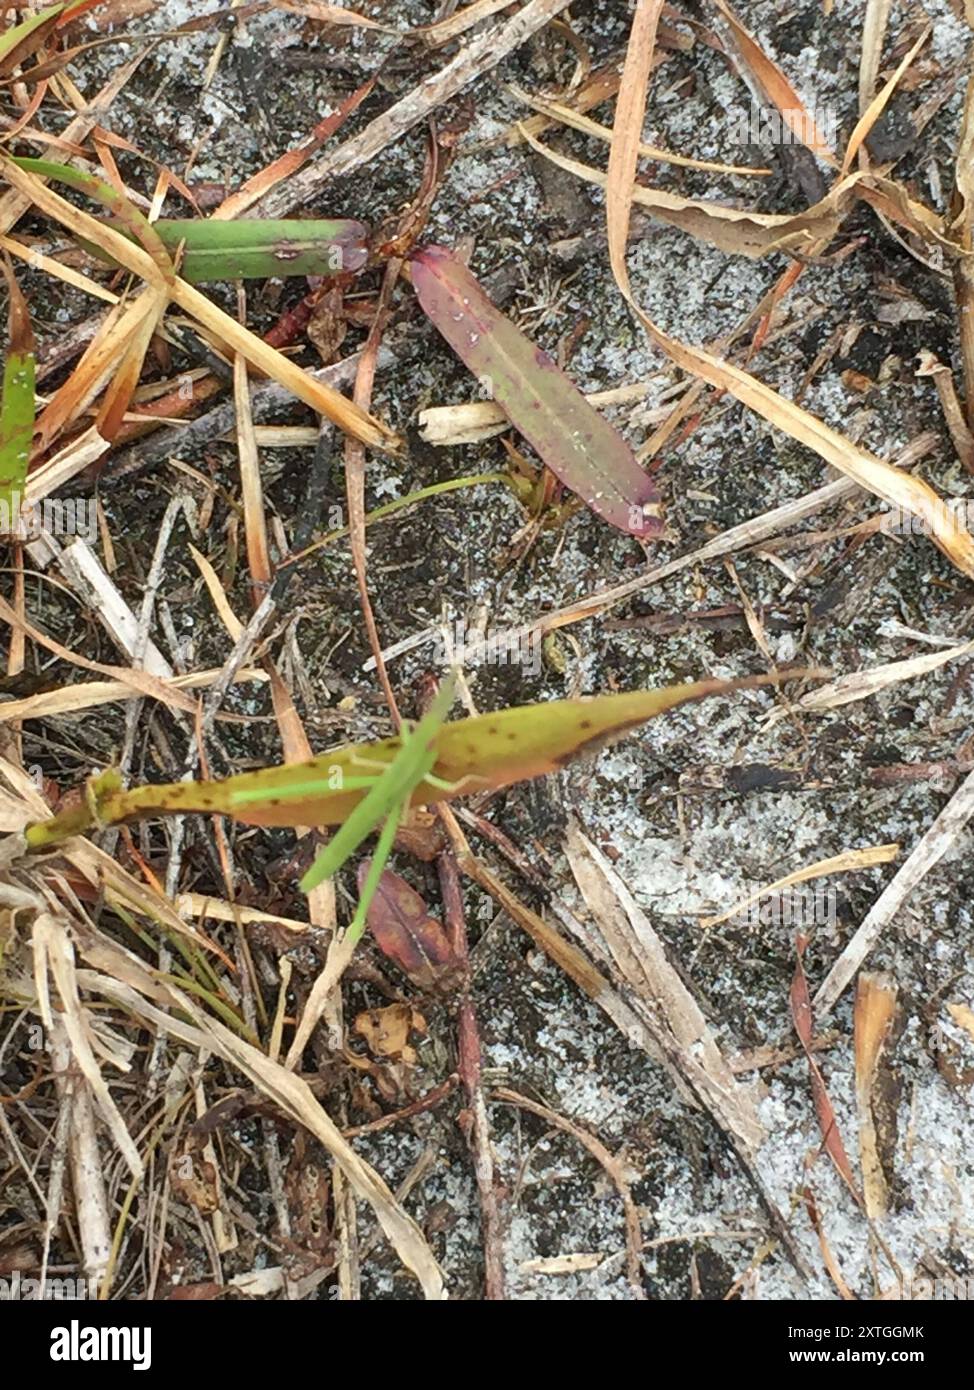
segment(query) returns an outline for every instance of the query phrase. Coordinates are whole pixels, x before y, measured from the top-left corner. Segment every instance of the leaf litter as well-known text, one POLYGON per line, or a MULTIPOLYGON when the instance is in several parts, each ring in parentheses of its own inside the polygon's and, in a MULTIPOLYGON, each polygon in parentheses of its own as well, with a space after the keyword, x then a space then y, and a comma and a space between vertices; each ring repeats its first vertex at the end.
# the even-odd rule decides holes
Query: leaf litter
MULTIPOLYGON (((741 697, 740 708, 673 718, 639 738, 563 775, 564 785, 581 810, 590 840, 611 852, 615 870, 676 956, 693 961, 694 987, 708 994, 728 1043, 788 1039, 787 980, 794 959, 791 934, 779 928, 756 937, 701 940, 695 936, 697 915, 739 897, 754 882, 770 883, 798 865, 842 854, 851 845, 897 840, 907 853, 934 819, 941 803, 918 788, 906 800, 877 798, 863 807, 857 790, 864 750, 873 758, 890 742, 901 757, 919 757, 962 747, 964 718, 969 711, 963 655, 938 670, 916 670, 913 684, 890 684, 869 700, 818 716, 830 741, 806 730, 817 756, 808 757, 786 723, 764 731, 754 718, 756 697, 741 697), (737 790, 708 791, 728 766, 738 777, 737 790), (787 792, 762 791, 761 777, 786 778, 787 792), (905 710, 914 710, 912 726, 902 723, 905 710)), ((587 1006, 567 991, 557 969, 525 954, 496 925, 491 930, 485 898, 475 926, 488 934, 479 979, 490 985, 491 1006, 482 1016, 489 1062, 506 1067, 515 1091, 524 1091, 524 1078, 534 1078, 572 1121, 592 1128, 643 1175, 634 1192, 648 1239, 645 1266, 654 1285, 679 1294, 685 1287, 688 1248, 707 1251, 713 1287, 718 1297, 741 1278, 747 1296, 793 1297, 798 1289, 784 1261, 765 1259, 757 1276, 748 1273, 751 1255, 765 1234, 760 1209, 737 1175, 719 1184, 710 1171, 702 1190, 691 1183, 676 1132, 684 1106, 648 1062, 641 1067, 587 1006), (542 1006, 542 1031, 531 1027, 542 1006), (652 1127, 663 1125, 663 1150, 652 1127), (724 1219, 734 1212, 748 1213, 742 1221, 724 1219)), ((569 332, 572 316, 595 307, 595 320, 568 361, 570 374, 584 391, 649 378, 668 367, 662 355, 639 341, 604 286, 604 257, 587 263, 568 289, 538 284, 546 262, 537 228, 545 210, 519 152, 501 151, 459 160, 454 177, 462 198, 488 188, 498 178, 510 178, 483 203, 434 211, 430 239, 452 246, 463 231, 479 239, 475 271, 495 297, 489 275, 504 263, 505 239, 514 236, 530 264, 534 283, 516 284, 506 311, 527 309, 526 332, 555 354, 566 347, 554 329, 569 332)), ((788 586, 796 583, 824 605, 810 636, 815 660, 842 674, 913 661, 918 653, 899 639, 879 635, 882 621, 905 606, 912 629, 966 635, 962 612, 963 579, 934 553, 924 537, 873 539, 865 550, 830 550, 821 562, 823 568, 802 573, 803 560, 790 559, 791 575, 771 568, 759 549, 737 561, 749 592, 778 605, 787 621, 788 586), (947 593, 953 598, 947 614, 937 608, 947 593), (875 566, 875 549, 881 547, 887 565, 875 566)), ((667 495, 682 554, 701 549, 718 534, 816 488, 830 476, 754 416, 740 412, 726 397, 716 407, 708 402, 692 432, 669 447, 658 481, 667 495)), ((517 505, 512 498, 487 496, 482 490, 473 494, 477 509, 436 514, 463 529, 470 597, 495 603, 500 623, 512 628, 602 589, 622 585, 633 556, 624 537, 609 540, 596 517, 587 525, 572 520, 567 533, 539 541, 549 562, 544 569, 530 559, 520 575, 521 585, 499 592, 491 580, 497 537, 510 533, 517 525, 517 505)), ((618 1197, 602 1224, 586 1227, 558 1201, 558 1179, 567 1169, 578 1174, 577 1159, 551 1146, 540 1158, 544 1180, 529 1177, 511 1213, 507 1236, 509 1291, 518 1296, 626 1297, 629 1289, 620 1255, 618 1197), (562 1251, 604 1249, 608 1257, 595 1269, 560 1275, 522 1271, 540 1240, 554 1231, 562 1251)), ((732 328, 736 315, 760 299, 768 283, 754 278, 754 267, 730 260, 678 231, 655 228, 631 246, 631 268, 639 302, 658 296, 650 312, 673 336, 689 343, 709 343, 732 328), (721 288, 704 295, 700 287, 714 282, 721 288)), ((937 1141, 949 1164, 957 1149, 962 1101, 939 1075, 928 1075, 918 1028, 908 1026, 898 1048, 915 1085, 913 1109, 898 1156, 899 1180, 917 1196, 911 1211, 892 1212, 892 1234, 900 1260, 920 1258, 937 1240, 929 1228, 929 1211, 946 1202, 960 1223, 965 1220, 963 1190, 941 1182, 930 1159, 930 1144, 937 1141)), ((663 650, 651 650, 636 635, 602 634, 602 647, 592 641, 592 624, 574 624, 580 648, 564 667, 575 687, 594 693, 614 681, 626 689, 670 683, 702 672, 735 675, 752 668, 749 648, 690 634, 667 642, 663 650)), ((875 947, 913 980, 915 993, 924 998, 949 976, 965 930, 962 882, 948 843, 938 856, 947 862, 933 877, 910 880, 933 910, 932 927, 917 926, 911 907, 903 920, 888 922, 875 947), (920 931, 925 972, 919 974, 906 947, 911 932, 920 931)), ((807 410, 853 440, 857 450, 890 457, 924 429, 937 428, 936 397, 913 385, 884 395, 869 402, 849 400, 837 371, 828 368, 811 382, 807 410)), ((802 269, 794 312, 798 325, 784 346, 745 360, 744 369, 787 395, 804 365, 788 354, 801 339, 800 322, 815 297, 836 309, 835 330, 857 331, 861 354, 856 368, 875 381, 899 345, 886 342, 886 359, 875 348, 877 318, 868 327, 848 323, 856 293, 872 292, 871 280, 857 269, 854 255, 840 270, 810 263, 802 269), (840 294, 834 276, 843 276, 840 294)), ((799 1068, 785 1068, 763 1076, 762 1122, 769 1132, 761 1168, 782 1203, 802 1170, 795 1157, 815 1141, 806 1080, 799 1068)), ((803 51, 787 33, 773 39, 768 7, 740 5, 738 19, 774 57, 809 106, 815 97, 830 98, 846 83, 850 115, 855 116, 858 48, 850 39, 845 59, 831 74, 803 51)), ((461 398, 472 388, 461 373, 451 377, 447 358, 424 336, 422 353, 393 337, 403 378, 397 389, 377 379, 379 413, 401 424, 423 394, 428 402, 461 398)), ((660 108, 652 103, 645 141, 695 153, 715 163, 764 165, 766 159, 719 146, 704 97, 677 103, 664 97, 660 108)), ((840 1275, 860 1291, 869 1291, 862 1228, 821 1164, 813 1172, 818 1218, 840 1275)), ((435 1172, 413 1191, 422 1208, 444 1193, 457 1213, 456 1225, 443 1238, 444 1266, 452 1271, 457 1291, 477 1292, 477 1271, 459 1254, 476 1246, 475 1208, 463 1180, 435 1172)), ((820 981, 883 884, 876 870, 866 870, 851 890, 848 905, 853 917, 822 925, 805 965, 820 981)), ((660 580, 662 600, 676 610, 718 604, 727 597, 723 572, 703 560, 660 580)), ((825 1054, 824 1066, 840 1131, 848 1138, 857 1132, 850 1046, 851 1026, 845 1027, 846 1044, 825 1054)), ((379 1171, 405 1176, 418 1156, 423 1134, 384 1132, 368 1144, 379 1171)), ((442 616, 415 586, 401 611, 387 591, 382 596, 383 634, 392 640, 416 631, 416 611, 432 624, 442 616)), ((473 689, 480 709, 524 703, 523 678, 485 668, 473 689)), ((377 565, 407 561, 423 525, 420 512, 387 539, 388 552, 370 560, 375 585, 377 565)), ((520 113, 501 96, 483 97, 484 114, 478 114, 475 132, 487 139, 509 125, 520 113)), ((938 10, 930 47, 940 61, 959 56, 960 25, 938 10)), ((339 741, 374 736, 375 708, 360 707, 337 715, 346 725, 333 725, 339 741)), ((726 104, 742 98, 714 54, 697 51, 689 61, 702 64, 726 104)), ((920 470, 944 495, 959 485, 948 454, 940 452, 920 470)), ((833 1284, 833 1270, 822 1271, 818 1234, 795 1216, 792 1226, 809 1262, 833 1284)), ((495 1116, 497 1162, 513 1172, 518 1163, 515 1135, 495 1116)), ((782 662, 800 653, 795 627, 768 630, 775 656, 782 662)), ((605 44, 624 45, 628 15, 600 19, 594 37, 605 44)), ((393 1268, 373 1259, 365 1274, 372 1290, 402 1289, 393 1268)), ((221 121, 240 99, 230 85, 233 43, 217 71, 212 90, 231 95, 221 121)), ((375 154, 378 194, 394 183, 389 160, 402 164, 401 148, 375 154)), ((232 550, 204 539, 203 547, 226 581, 232 584, 232 550)), ((498 824, 512 831, 530 804, 508 792, 498 824)), ((533 678, 538 692, 547 698, 570 693, 552 667, 533 678)), ((355 664, 343 663, 341 682, 331 688, 335 707, 350 688, 362 689, 355 664)), ((916 261, 897 250, 887 271, 895 281, 910 281, 916 261)), ((690 187, 696 200, 723 200, 727 191, 714 182, 698 182, 690 187)), ((524 846, 543 845, 554 855, 556 842, 527 819, 524 846)), ((382 207, 352 206, 346 195, 334 213, 373 220, 382 207)), ((133 827, 131 849, 159 862, 159 847, 133 827)), ((580 144, 567 147, 593 167, 604 154, 602 146, 580 144)), ((295 47, 296 32, 282 13, 273 21, 289 52, 295 47)), ((77 751, 69 783, 79 786, 92 761, 77 751)), ((862 497, 853 490, 834 497, 829 505, 851 507, 855 517, 862 497)), ((614 421, 638 443, 644 437, 628 415, 614 412, 614 421)), ((271 749, 251 742, 243 755, 259 761, 277 761, 271 749)), ((111 525, 125 525, 125 501, 108 500, 111 525)), ((305 111, 290 117, 295 143, 311 124, 305 111)), ((395 463, 375 461, 375 483, 393 478, 395 463)), ((945 248, 935 238, 912 249, 930 257, 945 248)), ((672 61, 659 69, 654 88, 675 79, 672 61)), ((336 566, 326 571, 326 582, 342 593, 342 571, 336 566)), ((227 653, 223 648, 206 664, 194 655, 189 669, 218 665, 227 653)), ((409 656, 396 680, 397 690, 418 667, 409 656)), ((106 81, 110 53, 89 55, 106 81)), ((523 87, 537 81, 514 60, 514 75, 523 87)), ((740 185, 734 201, 749 206, 755 189, 740 185)), ((890 76, 907 48, 901 48, 873 86, 890 76)), ((468 593, 448 561, 454 596, 468 593)), ((166 24, 182 19, 178 5, 163 7, 166 24)), ((202 39, 197 44, 202 72, 208 50, 202 39)), ((944 114, 958 118, 960 95, 944 114)), ((272 20, 247 21, 253 33, 272 20)), ((245 612, 238 589, 233 599, 236 612, 245 612)), ((246 865, 248 849, 237 843, 236 853, 246 865)), ((193 482, 206 506, 205 483, 193 482)), ((289 678, 300 679, 300 667, 288 666, 289 678)), ((327 667, 319 672, 324 683, 335 678, 327 667)), ((953 1000, 968 987, 962 974, 953 1000)), ((814 44, 830 33, 827 27, 814 33, 814 44)), ((240 708, 266 709, 249 698, 240 708)), ((665 563, 665 552, 654 554, 651 564, 665 563)), ((950 317, 938 307, 940 330, 950 317)), ((788 302, 784 299, 777 311, 788 318, 788 302)), ((205 147, 199 168, 208 173, 205 147)), ((762 209, 778 211, 774 197, 762 209)), ((611 123, 611 108, 597 114, 611 123)), ((116 655, 99 664, 115 667, 116 655)))

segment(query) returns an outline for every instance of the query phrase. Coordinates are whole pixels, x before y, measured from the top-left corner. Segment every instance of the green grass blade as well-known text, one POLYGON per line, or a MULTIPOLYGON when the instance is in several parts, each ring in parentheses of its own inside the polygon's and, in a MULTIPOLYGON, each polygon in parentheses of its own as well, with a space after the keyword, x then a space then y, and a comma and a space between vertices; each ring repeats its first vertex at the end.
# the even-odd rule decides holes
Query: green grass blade
POLYGON ((9 290, 9 348, 4 362, 2 404, 0 408, 0 522, 13 528, 16 524, 26 479, 35 419, 35 364, 34 341, 27 306, 8 261, 3 267, 9 290))
POLYGON ((43 43, 49 33, 56 27, 58 18, 65 7, 59 4, 29 17, 0 35, 0 77, 11 71, 43 43))

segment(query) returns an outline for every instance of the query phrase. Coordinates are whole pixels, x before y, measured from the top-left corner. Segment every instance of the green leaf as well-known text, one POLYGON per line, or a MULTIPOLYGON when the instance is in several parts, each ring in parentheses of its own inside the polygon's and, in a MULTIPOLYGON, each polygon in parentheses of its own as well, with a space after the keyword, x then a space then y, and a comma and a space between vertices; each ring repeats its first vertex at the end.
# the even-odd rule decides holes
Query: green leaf
POLYGON ((223 220, 162 219, 152 224, 164 244, 173 256, 182 243, 183 253, 179 274, 190 283, 220 280, 316 275, 323 276, 359 271, 367 260, 367 227, 354 220, 252 219, 223 220))
POLYGON ((0 408, 0 519, 12 528, 16 524, 27 474, 35 417, 35 345, 26 302, 7 259, 3 267, 9 290, 9 348, 4 363, 2 404, 0 408))

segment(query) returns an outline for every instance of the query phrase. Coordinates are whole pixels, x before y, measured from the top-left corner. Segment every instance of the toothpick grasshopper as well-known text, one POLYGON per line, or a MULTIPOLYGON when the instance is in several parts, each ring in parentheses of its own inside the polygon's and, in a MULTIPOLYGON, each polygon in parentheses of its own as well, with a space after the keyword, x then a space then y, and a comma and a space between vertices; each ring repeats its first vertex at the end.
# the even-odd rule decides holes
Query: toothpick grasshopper
MULTIPOLYGON (((356 806, 302 878, 300 886, 306 894, 328 877, 332 877, 381 821, 382 826, 376 848, 346 940, 355 943, 363 933, 369 908, 398 831, 408 811, 413 795, 425 783, 432 787, 455 789, 431 773, 437 760, 436 737, 453 702, 456 682, 452 673, 442 684, 426 716, 413 728, 402 725, 399 750, 392 762, 384 765, 381 774, 357 777, 342 776, 341 789, 370 788, 367 794, 356 806)), ((320 781, 296 783, 277 793, 289 799, 303 799, 320 791, 320 781)), ((267 792, 250 789, 231 794, 230 811, 264 798, 267 792)))

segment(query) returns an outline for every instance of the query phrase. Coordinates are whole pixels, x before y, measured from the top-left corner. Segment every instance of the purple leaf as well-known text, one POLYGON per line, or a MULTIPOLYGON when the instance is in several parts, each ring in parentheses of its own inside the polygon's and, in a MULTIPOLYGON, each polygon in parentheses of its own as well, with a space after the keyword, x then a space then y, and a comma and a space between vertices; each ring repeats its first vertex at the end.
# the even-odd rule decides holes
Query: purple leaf
POLYGON ((552 359, 534 344, 492 304, 473 274, 450 252, 440 247, 424 247, 414 252, 411 264, 413 286, 425 313, 471 372, 481 379, 516 429, 526 438, 554 475, 600 516, 623 531, 645 540, 662 532, 660 495, 622 436, 588 402, 552 359))

